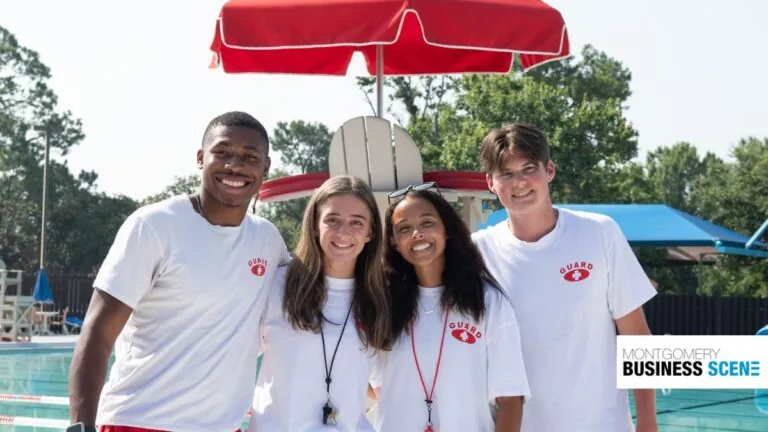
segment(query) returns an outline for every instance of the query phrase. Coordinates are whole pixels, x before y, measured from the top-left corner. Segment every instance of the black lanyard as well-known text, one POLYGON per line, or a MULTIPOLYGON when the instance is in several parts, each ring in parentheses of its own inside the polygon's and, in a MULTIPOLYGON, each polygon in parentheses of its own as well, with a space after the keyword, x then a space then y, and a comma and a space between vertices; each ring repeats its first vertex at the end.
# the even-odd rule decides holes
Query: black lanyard
MULTIPOLYGON (((352 309, 352 305, 351 303, 347 314, 332 357, 330 368, 328 367, 325 342, 324 334, 321 323, 321 337, 323 345, 323 356, 325 367, 326 378, 325 379, 327 395, 327 400, 322 409, 323 415, 322 419, 324 425, 331 421, 333 425, 335 418, 335 411, 330 402, 330 386, 332 381, 331 374, 335 360, 336 355, 348 321, 352 309)), ((324 315, 321 319, 325 320, 324 315)))

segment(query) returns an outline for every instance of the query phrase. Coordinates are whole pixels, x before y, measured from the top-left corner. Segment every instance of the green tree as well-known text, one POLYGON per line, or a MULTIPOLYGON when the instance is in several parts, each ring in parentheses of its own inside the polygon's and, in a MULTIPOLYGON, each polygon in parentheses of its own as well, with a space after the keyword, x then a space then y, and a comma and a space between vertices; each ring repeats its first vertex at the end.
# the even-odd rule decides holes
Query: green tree
MULTIPOLYGON (((748 138, 740 140, 732 149, 733 162, 729 164, 715 162, 707 167, 707 174, 699 181, 693 194, 697 199, 699 208, 703 216, 714 223, 727 227, 748 237, 754 233, 768 216, 768 145, 768 139, 748 138)), ((699 269, 700 293, 768 297, 768 283, 765 279, 764 274, 768 260, 739 256, 728 256, 722 258, 715 267, 703 267, 699 269)), ((768 243, 768 235, 764 235, 761 240, 768 243)))
MULTIPOLYGON (((397 78, 386 79, 387 92, 390 96, 389 112, 406 112, 407 120, 400 120, 420 147, 426 170, 439 169, 474 170, 479 168, 477 153, 479 143, 487 130, 506 122, 520 120, 535 124, 547 134, 551 142, 553 159, 559 163, 557 177, 552 189, 553 199, 559 202, 612 202, 620 190, 632 181, 633 171, 625 167, 637 155, 637 133, 624 116, 624 105, 631 94, 629 87, 631 73, 619 62, 587 45, 578 61, 571 59, 546 64, 526 74, 514 73, 507 75, 468 75, 457 77, 397 78)), ((361 79, 357 82, 366 95, 372 94, 372 79, 361 79)))
POLYGON ((141 202, 142 205, 147 205, 153 203, 159 202, 163 200, 177 195, 188 194, 193 194, 199 192, 201 181, 200 173, 195 173, 184 176, 174 176, 174 181, 160 192, 145 198, 141 202))
POLYGON ((287 173, 295 174, 328 171, 328 159, 330 146, 333 135, 325 125, 318 123, 311 123, 299 120, 289 122, 279 122, 274 130, 271 145, 274 150, 280 153, 280 161, 287 173))
MULTIPOLYGON (((707 162, 700 157, 696 148, 687 142, 681 142, 670 146, 660 147, 648 153, 643 171, 644 181, 635 185, 633 194, 637 194, 639 184, 645 185, 648 193, 646 202, 663 203, 685 212, 697 215, 697 206, 692 197, 694 186, 705 174, 707 162)), ((639 257, 647 270, 649 277, 658 282, 660 291, 684 294, 696 294, 699 285, 696 265, 669 266, 666 260, 666 249, 656 249, 642 248, 637 251, 639 257)), ((718 160, 714 155, 708 153, 706 157, 713 157, 718 160)))
MULTIPOLYGON (((765 198, 768 182, 764 174, 768 168, 768 147, 765 140, 751 138, 742 140, 733 148, 734 161, 729 164, 710 152, 701 157, 693 146, 687 143, 678 143, 672 146, 659 148, 648 154, 645 168, 646 184, 651 187, 651 201, 663 203, 748 236, 757 229, 768 214, 768 202, 765 198)), ((737 256, 717 256, 716 265, 700 265, 677 267, 669 267, 650 251, 641 251, 644 264, 648 264, 650 276, 659 282, 663 290, 679 293, 717 295, 762 296, 768 294, 763 274, 766 260, 737 256)))
MULTIPOLYGON (((274 150, 280 153, 280 162, 284 169, 273 171, 270 178, 314 172, 328 171, 328 154, 333 135, 324 124, 316 123, 311 123, 300 121, 279 122, 275 129, 271 143, 274 150)), ((270 203, 260 206, 258 213, 273 222, 279 229, 290 249, 297 243, 301 220, 309 198, 301 198, 288 201, 270 203)))
MULTIPOLYGON (((768 213, 765 201, 753 197, 766 197, 766 167, 761 157, 765 143, 754 139, 743 141, 734 151, 736 164, 727 164, 712 154, 700 155, 690 143, 680 143, 651 152, 644 163, 634 162, 638 148, 638 134, 623 114, 630 96, 631 72, 618 61, 591 46, 586 46, 579 57, 546 64, 524 74, 518 70, 508 75, 473 75, 454 77, 399 77, 385 79, 386 108, 389 114, 406 127, 420 148, 426 170, 446 169, 475 170, 479 168, 477 157, 478 145, 488 129, 506 122, 520 120, 532 123, 544 130, 551 142, 553 158, 557 165, 557 177, 552 186, 553 201, 560 203, 653 203, 662 202, 741 232, 756 229, 768 213)), ((664 290, 679 292, 712 292, 717 280, 740 281, 729 286, 729 292, 757 292, 758 263, 747 269, 749 259, 725 257, 717 266, 668 268, 664 250, 643 248, 637 252, 652 277, 658 280, 664 290), (727 269, 731 262, 740 269, 737 274, 727 269), (700 276, 710 273, 719 275, 706 281, 700 276)), ((357 83, 373 108, 374 79, 362 77, 357 83)))
POLYGON ((101 262, 114 232, 135 203, 126 197, 111 197, 95 192, 97 175, 93 172, 72 173, 62 158, 84 138, 81 121, 70 112, 60 110, 56 95, 48 84, 51 72, 36 52, 19 44, 18 40, 7 29, 0 27, 0 203, 0 254, 9 266, 31 272, 39 266, 39 255, 44 151, 46 139, 50 145, 52 157, 48 169, 49 183, 47 201, 46 247, 46 268, 55 273, 76 273, 89 272, 101 262))
POLYGON ((649 153, 647 157, 646 166, 649 180, 659 201, 685 212, 692 213, 697 213, 697 205, 692 200, 691 196, 695 184, 702 181, 702 176, 706 173, 707 163, 718 163, 719 158, 709 152, 703 160, 694 146, 686 142, 682 142, 669 147, 661 147, 649 153))

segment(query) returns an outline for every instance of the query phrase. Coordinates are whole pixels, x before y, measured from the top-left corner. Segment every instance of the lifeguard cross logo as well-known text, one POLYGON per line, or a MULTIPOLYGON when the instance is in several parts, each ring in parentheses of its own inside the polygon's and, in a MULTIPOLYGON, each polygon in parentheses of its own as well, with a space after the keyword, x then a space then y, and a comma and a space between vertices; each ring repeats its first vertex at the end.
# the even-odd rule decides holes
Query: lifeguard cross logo
POLYGON ((468 344, 473 344, 482 337, 482 333, 475 326, 463 321, 457 321, 449 323, 449 327, 451 331, 451 335, 458 341, 468 344))
POLYGON ((581 261, 577 261, 568 264, 560 268, 560 273, 566 281, 571 282, 578 282, 587 279, 590 275, 594 265, 590 262, 581 261))
POLYGON ((267 260, 260 258, 254 258, 248 261, 248 266, 250 267, 251 273, 257 276, 262 276, 266 273, 267 267, 267 260))
POLYGON ((617 336, 617 380, 619 389, 649 388, 656 389, 743 389, 768 388, 768 374, 763 373, 764 363, 768 357, 768 340, 759 336, 617 336))

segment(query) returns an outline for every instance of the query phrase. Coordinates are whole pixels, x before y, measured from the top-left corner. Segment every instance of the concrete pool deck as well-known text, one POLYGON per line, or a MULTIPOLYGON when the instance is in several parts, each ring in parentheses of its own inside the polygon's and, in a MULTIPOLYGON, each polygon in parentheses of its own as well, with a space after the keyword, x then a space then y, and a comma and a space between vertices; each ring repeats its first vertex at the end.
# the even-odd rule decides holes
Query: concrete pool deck
POLYGON ((8 351, 47 350, 53 349, 57 350, 62 349, 73 349, 80 336, 78 335, 57 335, 55 336, 33 336, 29 342, 0 342, 0 352, 8 351))

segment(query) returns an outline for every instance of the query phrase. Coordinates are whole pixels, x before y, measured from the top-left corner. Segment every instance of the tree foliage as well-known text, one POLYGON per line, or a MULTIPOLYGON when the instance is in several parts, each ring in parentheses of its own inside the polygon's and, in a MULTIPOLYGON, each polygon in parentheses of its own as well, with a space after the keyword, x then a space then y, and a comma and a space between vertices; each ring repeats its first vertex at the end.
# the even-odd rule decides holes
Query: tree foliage
POLYGON ((128 197, 112 197, 96 191, 97 174, 91 170, 73 174, 62 158, 84 138, 81 121, 70 112, 61 110, 56 95, 49 86, 50 71, 36 52, 21 45, 7 29, 0 27, 0 255, 9 267, 33 272, 39 265, 43 179, 44 150, 47 139, 51 149, 51 159, 48 170, 49 182, 47 200, 46 247, 46 268, 55 273, 90 273, 104 257, 117 228, 127 214, 135 208, 135 202, 128 197))
MULTIPOLYGON (((694 143, 672 143, 649 152, 643 161, 637 159, 640 136, 625 116, 631 94, 631 73, 621 62, 588 45, 577 58, 549 63, 524 74, 519 71, 506 75, 484 75, 386 78, 385 82, 386 106, 388 114, 408 130, 420 148, 426 170, 476 170, 478 144, 489 128, 511 121, 525 121, 537 125, 550 137, 557 173, 552 192, 557 203, 663 203, 749 236, 768 216, 768 138, 746 137, 732 147, 732 160, 726 161, 710 153, 700 154, 694 143)), ((0 255, 10 267, 34 271, 38 266, 41 212, 43 151, 46 137, 52 149, 49 178, 46 266, 51 272, 89 274, 101 263, 121 222, 138 206, 198 190, 201 179, 197 173, 175 178, 171 185, 138 202, 123 196, 111 196, 97 191, 97 174, 91 171, 72 173, 63 157, 84 138, 81 121, 58 106, 56 95, 49 86, 50 72, 37 53, 21 45, 12 34, 0 26, 0 255)), ((663 251, 652 249, 636 250, 651 277, 659 282, 661 291, 692 293, 768 296, 768 286, 763 275, 767 260, 728 256, 711 266, 668 267, 663 251)), ((325 125, 295 120, 278 124, 272 135, 272 149, 279 154, 280 169, 272 171, 270 178, 327 170, 332 133, 325 125)), ((283 202, 263 203, 258 211, 277 225, 290 247, 294 247, 307 198, 283 202)), ((357 83, 373 109, 374 80, 361 78, 357 83)))
MULTIPOLYGON (((552 186, 553 201, 560 203, 665 203, 748 236, 768 217, 768 203, 765 199, 768 183, 765 142, 752 138, 740 142, 733 150, 735 162, 726 162, 711 153, 700 155, 692 143, 677 143, 650 151, 644 163, 637 162, 639 135, 624 115, 630 95, 631 72, 618 61, 590 46, 585 46, 579 58, 549 63, 530 72, 493 76, 473 75, 457 77, 386 78, 387 112, 408 129, 420 148, 426 169, 479 169, 478 144, 489 128, 511 121, 527 121, 541 128, 550 138, 557 174, 552 186)), ((722 257, 716 266, 668 267, 664 251, 643 248, 636 250, 650 276, 659 282, 661 290, 685 293, 730 293, 742 295, 765 295, 767 289, 762 274, 766 261, 741 257, 722 257)), ((360 78, 358 84, 373 106, 374 79, 360 78)))
POLYGON ((173 182, 158 193, 145 198, 141 202, 142 205, 146 205, 158 202, 177 195, 188 194, 193 194, 199 192, 201 181, 201 176, 197 173, 181 176, 175 176, 173 182))
MULTIPOLYGON (((269 178, 275 178, 312 172, 322 172, 328 170, 328 158, 330 145, 333 135, 325 125, 298 120, 289 122, 279 122, 273 134, 271 141, 272 148, 280 154, 280 162, 283 168, 272 172, 269 178)), ((302 198, 293 200, 263 204, 259 207, 259 214, 275 223, 290 248, 294 247, 298 239, 300 225, 308 198, 302 198)))
MULTIPOLYGON (((558 164, 557 175, 558 181, 553 184, 553 198, 559 202, 595 202, 606 196, 617 196, 627 175, 625 165, 637 155, 638 134, 624 116, 623 108, 629 96, 630 72, 617 61, 588 45, 578 61, 572 59, 549 63, 527 74, 516 73, 509 75, 469 75, 456 77, 396 78, 386 80, 385 85, 390 96, 389 112, 405 111, 408 116, 407 127, 422 152, 425 169, 475 170, 479 168, 477 155, 478 145, 489 128, 511 121, 524 121, 535 124, 547 134, 551 142, 553 159, 569 162, 558 164)), ((357 81, 366 94, 372 94, 373 79, 363 78, 357 81)))

